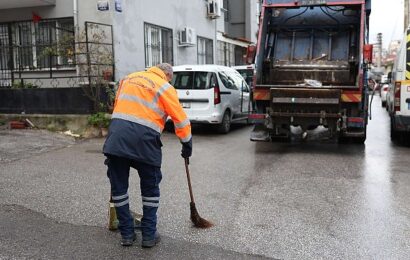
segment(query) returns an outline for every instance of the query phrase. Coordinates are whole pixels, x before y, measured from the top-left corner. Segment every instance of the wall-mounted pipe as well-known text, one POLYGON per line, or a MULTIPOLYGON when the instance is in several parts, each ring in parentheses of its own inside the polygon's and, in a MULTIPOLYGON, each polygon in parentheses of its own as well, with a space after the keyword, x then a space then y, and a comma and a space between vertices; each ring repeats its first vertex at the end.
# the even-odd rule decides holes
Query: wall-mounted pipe
MULTIPOLYGON (((79 36, 79 29, 78 12, 78 0, 73 0, 73 8, 74 26, 74 33, 75 45, 79 36)), ((80 69, 78 65, 76 65, 76 74, 78 78, 80 75, 80 69)), ((75 57, 75 64, 78 64, 77 57, 75 57)), ((73 47, 76 48, 76 46, 73 47)))

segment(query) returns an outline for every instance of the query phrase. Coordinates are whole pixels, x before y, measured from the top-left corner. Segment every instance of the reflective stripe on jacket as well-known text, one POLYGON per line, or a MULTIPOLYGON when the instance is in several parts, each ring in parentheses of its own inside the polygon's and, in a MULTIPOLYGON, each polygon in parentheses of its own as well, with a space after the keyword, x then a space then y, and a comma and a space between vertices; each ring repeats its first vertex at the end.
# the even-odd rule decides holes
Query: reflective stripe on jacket
POLYGON ((187 142, 191 140, 191 125, 179 102, 176 90, 167 82, 165 74, 158 67, 154 67, 145 72, 138 72, 130 74, 121 82, 117 93, 109 131, 103 150, 104 154, 109 154, 144 162, 156 166, 160 167, 162 158, 161 149, 162 144, 160 139, 160 135, 164 128, 168 114, 174 122, 176 134, 182 142, 187 142))

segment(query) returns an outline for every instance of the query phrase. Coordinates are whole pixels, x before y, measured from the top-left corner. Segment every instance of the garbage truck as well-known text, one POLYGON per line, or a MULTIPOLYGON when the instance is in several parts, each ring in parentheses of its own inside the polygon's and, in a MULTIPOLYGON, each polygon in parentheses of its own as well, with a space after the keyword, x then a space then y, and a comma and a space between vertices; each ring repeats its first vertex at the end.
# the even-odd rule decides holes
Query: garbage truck
POLYGON ((366 128, 368 121, 369 90, 367 84, 367 72, 372 61, 372 45, 368 44, 369 34, 369 18, 371 10, 371 0, 264 0, 261 10, 258 37, 254 55, 255 71, 252 93, 253 111, 249 115, 249 120, 255 124, 250 139, 256 141, 290 140, 293 134, 299 135, 303 138, 308 138, 311 132, 319 128, 324 130, 323 139, 337 140, 343 142, 364 143, 366 138, 366 128))

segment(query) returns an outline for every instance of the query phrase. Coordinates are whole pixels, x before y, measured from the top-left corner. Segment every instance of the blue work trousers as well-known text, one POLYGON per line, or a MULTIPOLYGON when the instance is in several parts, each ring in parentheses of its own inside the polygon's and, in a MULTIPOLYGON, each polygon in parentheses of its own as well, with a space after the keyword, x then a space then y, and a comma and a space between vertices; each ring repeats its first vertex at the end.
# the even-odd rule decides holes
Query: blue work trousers
POLYGON ((140 185, 143 209, 143 217, 141 221, 141 228, 143 240, 153 240, 155 235, 157 222, 157 210, 159 206, 160 190, 159 185, 162 178, 160 167, 158 167, 143 163, 129 159, 106 154, 107 157, 106 164, 108 168, 107 174, 111 184, 111 192, 117 215, 119 222, 119 229, 123 238, 131 238, 134 234, 134 220, 129 209, 129 198, 128 194, 129 180, 129 173, 131 167, 137 170, 140 178, 140 185))

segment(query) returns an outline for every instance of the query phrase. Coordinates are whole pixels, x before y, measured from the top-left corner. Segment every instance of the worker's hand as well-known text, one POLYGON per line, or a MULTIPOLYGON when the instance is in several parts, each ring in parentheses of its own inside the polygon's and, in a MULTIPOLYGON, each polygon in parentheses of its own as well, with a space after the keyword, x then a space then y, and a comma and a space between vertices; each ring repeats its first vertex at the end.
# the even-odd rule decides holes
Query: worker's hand
POLYGON ((187 158, 191 157, 192 153, 192 139, 191 137, 190 141, 186 142, 182 142, 182 146, 181 155, 182 157, 187 159, 187 158))

